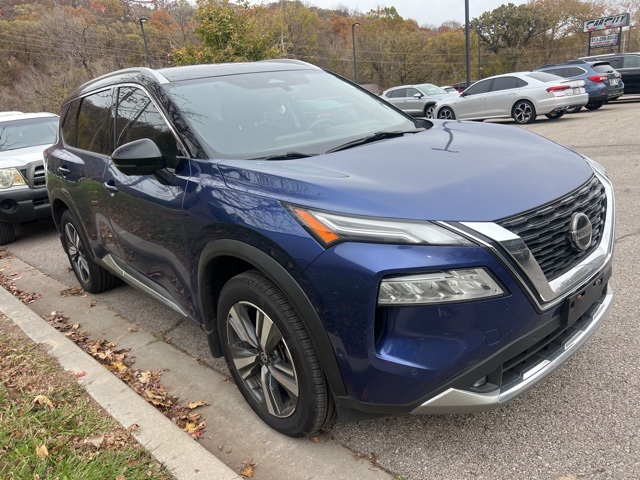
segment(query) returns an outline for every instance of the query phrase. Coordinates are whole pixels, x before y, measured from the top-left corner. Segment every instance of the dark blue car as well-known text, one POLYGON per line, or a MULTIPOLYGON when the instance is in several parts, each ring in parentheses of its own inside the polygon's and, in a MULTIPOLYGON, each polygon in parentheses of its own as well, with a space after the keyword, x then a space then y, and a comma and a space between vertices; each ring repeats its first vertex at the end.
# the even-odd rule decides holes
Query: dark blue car
POLYGON ((343 420, 403 413, 452 413, 494 409, 537 383, 563 362, 593 334, 613 302, 609 283, 614 235, 614 203, 611 185, 602 167, 574 151, 514 127, 470 122, 417 120, 348 81, 306 63, 279 61, 119 71, 84 84, 63 103, 58 143, 46 151, 47 187, 63 246, 82 288, 94 294, 115 286, 121 278, 202 326, 214 356, 224 355, 239 390, 259 417, 285 435, 300 436, 317 431, 338 413, 343 420))

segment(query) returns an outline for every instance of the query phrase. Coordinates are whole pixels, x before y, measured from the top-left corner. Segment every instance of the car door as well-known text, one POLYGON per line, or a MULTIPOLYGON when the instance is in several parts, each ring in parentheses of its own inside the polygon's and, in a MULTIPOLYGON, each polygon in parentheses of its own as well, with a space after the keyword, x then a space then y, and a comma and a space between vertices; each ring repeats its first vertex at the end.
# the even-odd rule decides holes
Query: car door
POLYGON ((424 114, 425 95, 416 88, 411 87, 406 89, 403 110, 408 113, 414 116, 420 116, 424 114))
POLYGON ((190 263, 183 233, 183 221, 182 204, 189 173, 182 170, 189 167, 183 156, 184 150, 163 114, 147 92, 136 86, 122 86, 116 91, 115 138, 116 148, 137 140, 145 138, 153 140, 159 148, 166 163, 166 168, 153 174, 145 175, 126 175, 110 162, 104 178, 104 185, 110 195, 109 213, 120 252, 118 267, 147 286, 167 304, 167 298, 181 309, 189 313, 193 312, 193 300, 190 296, 190 276, 183 266, 190 263))
POLYGON ((47 168, 49 172, 49 181, 66 191, 69 198, 86 198, 91 200, 75 202, 73 214, 80 218, 85 227, 85 233, 93 251, 101 258, 110 253, 117 252, 108 215, 108 204, 109 196, 103 186, 103 176, 113 148, 112 111, 112 88, 106 88, 71 102, 62 114, 61 127, 62 139, 66 148, 58 150, 52 148, 47 151, 47 168))
POLYGON ((480 118, 485 118, 486 114, 486 96, 493 82, 493 79, 486 79, 475 83, 464 91, 459 99, 456 99, 454 106, 454 111, 457 119, 480 118))
POLYGON ((520 79, 514 76, 504 76, 495 78, 490 90, 486 95, 486 102, 485 107, 487 117, 498 117, 511 116, 511 109, 514 103, 517 99, 518 92, 520 88, 520 79))

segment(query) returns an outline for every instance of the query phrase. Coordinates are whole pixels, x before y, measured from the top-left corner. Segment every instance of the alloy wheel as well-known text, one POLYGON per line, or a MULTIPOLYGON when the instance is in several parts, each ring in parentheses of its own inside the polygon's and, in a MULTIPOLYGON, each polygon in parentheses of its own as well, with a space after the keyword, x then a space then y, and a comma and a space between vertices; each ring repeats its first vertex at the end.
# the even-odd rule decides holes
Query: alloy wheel
POLYGON ((65 236, 68 253, 71 262, 81 281, 85 283, 88 283, 90 279, 90 274, 89 267, 82 243, 80 236, 74 225, 70 223, 66 223, 64 230, 65 230, 65 236))
POLYGON ((254 400, 265 410, 275 417, 284 418, 291 416, 297 408, 299 393, 298 379, 295 366, 288 346, 280 330, 265 312, 250 302, 241 301, 233 305, 227 316, 227 339, 230 356, 239 375, 254 400))

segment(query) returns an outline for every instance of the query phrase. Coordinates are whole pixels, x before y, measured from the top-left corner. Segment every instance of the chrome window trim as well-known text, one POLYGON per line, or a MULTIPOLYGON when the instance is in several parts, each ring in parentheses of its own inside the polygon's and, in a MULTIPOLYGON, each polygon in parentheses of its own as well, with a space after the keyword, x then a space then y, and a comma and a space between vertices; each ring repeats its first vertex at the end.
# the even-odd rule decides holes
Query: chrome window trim
POLYGON ((473 235, 454 226, 447 222, 438 222, 473 240, 489 250, 502 259, 503 263, 520 282, 536 302, 538 307, 542 310, 547 310, 561 302, 566 295, 578 290, 586 280, 596 273, 612 259, 614 243, 615 205, 612 184, 607 178, 595 169, 592 170, 604 187, 607 205, 601 240, 596 249, 589 255, 568 271, 549 282, 522 239, 518 236, 493 222, 460 222, 460 224, 501 245, 502 249, 497 249, 478 236, 473 235), (514 261, 536 290, 532 292, 521 273, 511 266, 514 261), (509 258, 505 257, 505 251, 509 258))

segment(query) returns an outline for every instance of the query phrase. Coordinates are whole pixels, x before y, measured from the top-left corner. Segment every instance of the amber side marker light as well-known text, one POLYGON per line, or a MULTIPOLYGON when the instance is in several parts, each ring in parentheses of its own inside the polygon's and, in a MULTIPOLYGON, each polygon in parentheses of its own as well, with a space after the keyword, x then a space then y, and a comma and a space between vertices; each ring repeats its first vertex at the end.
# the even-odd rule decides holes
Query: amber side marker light
POLYGON ((308 227, 326 244, 329 244, 339 239, 341 237, 331 230, 308 211, 297 208, 292 209, 308 227))

